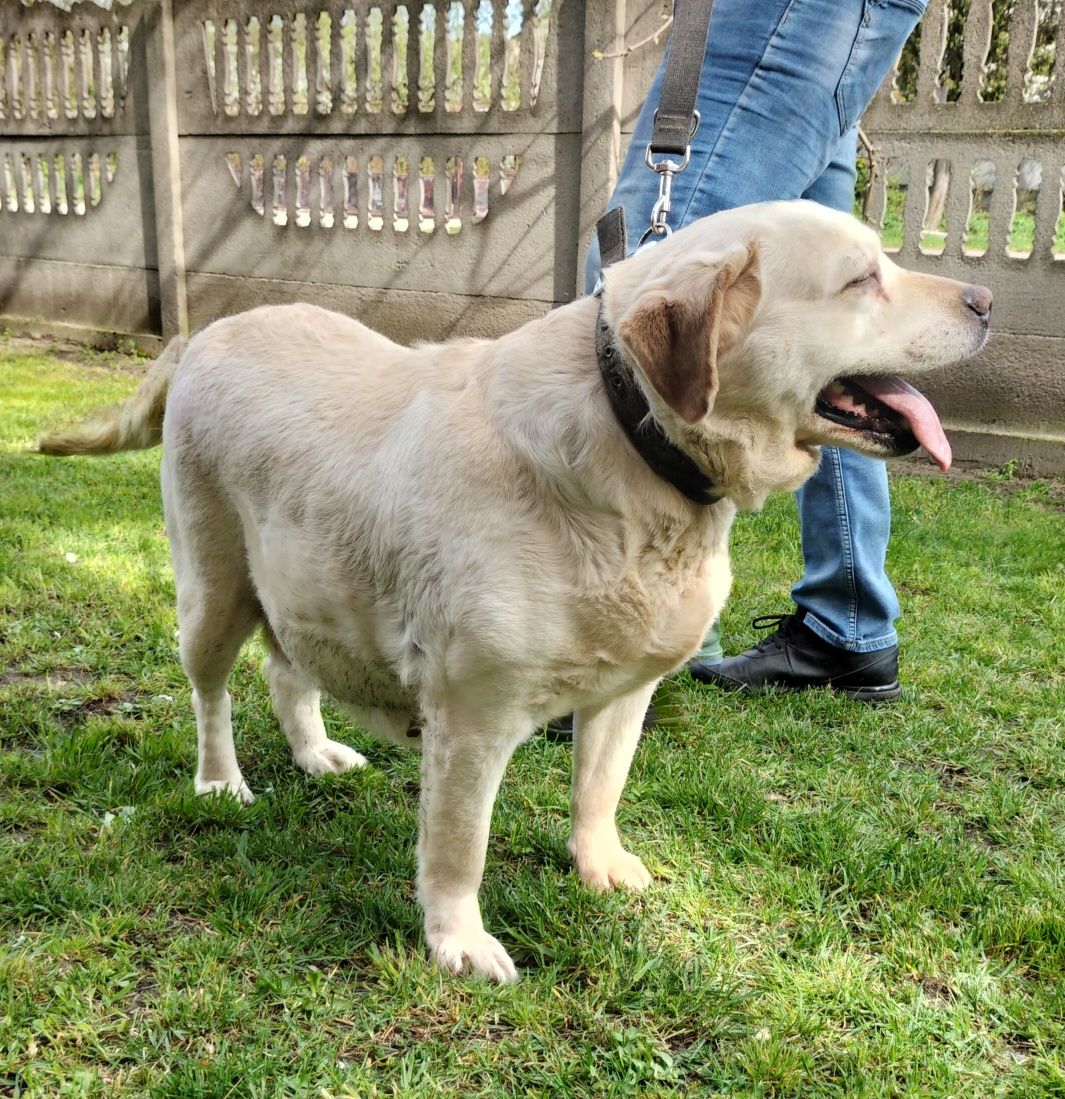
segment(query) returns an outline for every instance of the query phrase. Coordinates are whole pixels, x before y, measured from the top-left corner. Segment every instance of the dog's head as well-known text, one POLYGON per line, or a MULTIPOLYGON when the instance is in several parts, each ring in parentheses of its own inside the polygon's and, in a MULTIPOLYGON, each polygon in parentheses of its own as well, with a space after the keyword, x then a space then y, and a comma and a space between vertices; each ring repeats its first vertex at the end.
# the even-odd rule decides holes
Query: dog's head
POLYGON ((701 220, 607 271, 606 316, 665 430, 681 445, 702 449, 716 479, 741 506, 758 506, 768 491, 799 485, 816 468, 820 445, 842 445, 873 457, 893 457, 923 446, 944 469, 950 464, 950 448, 933 407, 905 378, 970 357, 985 345, 989 332, 991 293, 985 288, 903 270, 883 254, 877 235, 854 219, 809 201, 766 203, 723 212, 701 220))

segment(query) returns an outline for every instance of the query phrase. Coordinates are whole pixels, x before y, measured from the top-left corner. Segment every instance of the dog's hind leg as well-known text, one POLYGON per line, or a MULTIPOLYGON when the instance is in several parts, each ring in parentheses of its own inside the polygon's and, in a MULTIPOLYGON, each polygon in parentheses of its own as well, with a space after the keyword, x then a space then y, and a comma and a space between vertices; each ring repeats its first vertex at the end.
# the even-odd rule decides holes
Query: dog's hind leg
POLYGON ((641 860, 623 849, 616 827, 615 814, 642 729, 643 718, 656 684, 651 683, 604 705, 578 709, 574 715, 573 742, 573 783, 571 799, 571 834, 569 850, 580 877, 593 889, 606 890, 616 887, 640 890, 652 881, 641 860))
POLYGON ((182 664, 193 688, 193 704, 197 720, 198 756, 195 789, 198 795, 229 791, 246 804, 253 800, 253 795, 243 778, 236 758, 231 719, 231 702, 226 683, 241 646, 253 630, 259 618, 259 607, 251 589, 227 591, 194 583, 192 592, 179 589, 179 633, 182 664))
POLYGON ((268 683, 275 712, 291 748, 294 764, 314 777, 329 773, 340 773, 366 764, 366 758, 347 745, 328 739, 320 710, 320 691, 286 658, 268 625, 263 630, 269 654, 264 664, 264 675, 268 683))
POLYGON ((244 780, 235 755, 231 717, 231 700, 225 685, 242 645, 261 619, 261 609, 249 575, 240 521, 231 508, 203 483, 195 484, 195 495, 180 497, 172 488, 173 477, 167 475, 164 457, 163 490, 167 529, 175 572, 181 662, 193 689, 192 696, 197 725, 198 757, 195 785, 196 794, 228 792, 249 804, 254 796, 244 780))

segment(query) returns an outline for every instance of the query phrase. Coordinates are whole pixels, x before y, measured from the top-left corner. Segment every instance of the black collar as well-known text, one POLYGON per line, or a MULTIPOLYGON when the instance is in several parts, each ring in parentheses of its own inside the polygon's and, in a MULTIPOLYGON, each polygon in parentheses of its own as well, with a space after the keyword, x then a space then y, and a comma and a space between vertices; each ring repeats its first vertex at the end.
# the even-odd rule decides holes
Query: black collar
POLYGON ((696 504, 711 505, 723 498, 714 491, 714 484, 693 461, 668 439, 661 427, 650 413, 648 402, 630 370, 623 362, 606 320, 603 303, 600 299, 597 320, 596 343, 597 360, 611 406, 617 420, 635 449, 654 473, 696 504))

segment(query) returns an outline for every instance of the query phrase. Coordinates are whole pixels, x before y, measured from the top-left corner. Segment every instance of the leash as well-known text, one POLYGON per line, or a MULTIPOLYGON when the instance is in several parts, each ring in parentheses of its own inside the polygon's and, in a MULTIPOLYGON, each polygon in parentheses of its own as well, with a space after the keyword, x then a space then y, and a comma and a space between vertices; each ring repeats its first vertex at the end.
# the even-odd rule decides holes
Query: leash
MULTIPOLYGON (((706 50, 713 0, 674 0, 674 18, 659 103, 654 115, 653 132, 645 151, 644 164, 659 176, 659 197, 652 209, 650 223, 640 238, 640 246, 652 238, 664 238, 672 232, 667 220, 670 212, 673 178, 689 165, 692 139, 698 131, 700 116, 696 106, 700 76, 706 50)), ((602 268, 626 257, 627 234, 623 209, 617 206, 602 217, 596 227, 600 242, 600 259, 602 268)))
MULTIPOLYGON (((644 164, 659 176, 659 196, 652 209, 650 223, 641 236, 637 250, 672 234, 668 221, 674 175, 684 171, 690 161, 691 143, 701 121, 695 106, 709 28, 712 0, 674 0, 674 21, 658 108, 655 112, 652 137, 645 151, 644 164)), ((614 416, 639 455, 653 472, 697 505, 712 505, 721 499, 712 482, 691 458, 670 441, 651 413, 647 399, 616 345, 604 314, 601 274, 594 293, 600 298, 597 320, 596 343, 597 360, 614 416)), ((626 219, 623 206, 608 210, 597 222, 601 269, 628 256, 626 219)))

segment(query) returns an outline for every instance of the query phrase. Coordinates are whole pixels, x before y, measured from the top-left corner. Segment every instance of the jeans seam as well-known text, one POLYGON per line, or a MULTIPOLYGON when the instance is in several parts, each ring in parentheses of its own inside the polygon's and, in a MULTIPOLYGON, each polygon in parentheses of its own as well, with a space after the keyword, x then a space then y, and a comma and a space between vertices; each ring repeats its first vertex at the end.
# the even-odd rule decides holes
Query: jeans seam
POLYGON ((839 522, 844 559, 844 568, 851 599, 848 609, 848 643, 856 642, 857 624, 858 596, 853 557, 853 549, 850 533, 850 517, 842 466, 838 451, 834 448, 830 448, 830 459, 832 463, 833 482, 836 496, 839 522))
POLYGON ((882 7, 887 6, 892 2, 897 6, 906 9, 923 17, 927 7, 926 0, 871 0, 872 6, 882 7))
POLYGON ((846 101, 845 84, 855 62, 855 55, 859 48, 868 29, 869 21, 869 11, 871 0, 864 0, 861 17, 842 72, 833 96, 837 112, 840 134, 841 139, 855 123, 850 119, 846 101))
POLYGON ((722 141, 726 136, 736 113, 742 105, 750 90, 751 83, 761 66, 770 47, 798 0, 789 0, 777 23, 767 37, 762 53, 752 68, 739 95, 735 99, 712 147, 708 152, 701 169, 695 180, 678 223, 683 226, 688 224, 689 212, 699 190, 699 186, 708 173, 722 141))

